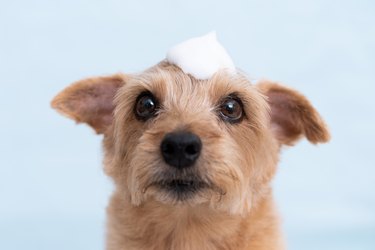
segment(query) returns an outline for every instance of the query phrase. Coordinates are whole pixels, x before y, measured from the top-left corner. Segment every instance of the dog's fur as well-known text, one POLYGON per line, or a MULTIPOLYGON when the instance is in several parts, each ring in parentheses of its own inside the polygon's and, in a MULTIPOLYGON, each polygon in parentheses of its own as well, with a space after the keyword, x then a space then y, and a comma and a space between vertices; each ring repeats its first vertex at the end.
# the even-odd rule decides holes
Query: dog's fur
POLYGON ((119 75, 86 79, 73 84, 55 97, 51 105, 61 113, 79 122, 87 123, 99 133, 104 135, 105 171, 114 180, 116 188, 107 210, 108 214, 107 250, 158 249, 184 249, 189 250, 228 249, 275 250, 283 249, 283 242, 279 228, 278 216, 274 208, 270 182, 275 173, 281 145, 292 145, 304 135, 312 144, 329 141, 329 134, 322 119, 306 98, 294 90, 269 81, 263 81, 253 86, 246 77, 239 73, 235 75, 220 71, 208 80, 198 80, 184 73, 177 67, 166 62, 162 62, 138 75, 119 75), (179 171, 168 166, 161 157, 160 144, 165 134, 174 131, 189 131, 199 136, 203 144, 201 155, 193 167, 179 171), (196 178, 205 183, 205 187, 192 195, 182 198, 162 190, 155 184, 165 178, 196 178), (223 121, 218 114, 217 107, 224 98, 234 93, 242 100, 245 116, 241 122, 234 124, 223 121), (138 95, 146 89, 158 99, 160 106, 156 117, 142 122, 134 115, 134 106, 138 95))

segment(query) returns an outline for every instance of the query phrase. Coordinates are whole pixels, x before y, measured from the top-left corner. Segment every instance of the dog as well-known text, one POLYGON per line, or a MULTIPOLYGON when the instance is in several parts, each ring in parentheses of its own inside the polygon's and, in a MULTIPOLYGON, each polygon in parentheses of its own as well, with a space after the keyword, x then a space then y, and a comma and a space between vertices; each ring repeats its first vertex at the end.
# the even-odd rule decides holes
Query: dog
POLYGON ((107 211, 107 250, 167 250, 209 250, 226 249, 277 250, 284 249, 284 243, 280 228, 279 218, 274 205, 270 183, 276 171, 280 150, 283 145, 294 145, 302 136, 314 144, 327 142, 330 137, 327 127, 319 114, 306 98, 297 91, 275 82, 263 80, 253 85, 245 74, 239 73, 234 75, 224 71, 218 71, 210 79, 200 80, 184 72, 178 67, 165 60, 139 74, 123 74, 85 79, 72 84, 56 96, 52 102, 52 107, 62 114, 80 123, 87 123, 99 134, 103 134, 104 162, 105 173, 113 179, 115 186, 107 211))

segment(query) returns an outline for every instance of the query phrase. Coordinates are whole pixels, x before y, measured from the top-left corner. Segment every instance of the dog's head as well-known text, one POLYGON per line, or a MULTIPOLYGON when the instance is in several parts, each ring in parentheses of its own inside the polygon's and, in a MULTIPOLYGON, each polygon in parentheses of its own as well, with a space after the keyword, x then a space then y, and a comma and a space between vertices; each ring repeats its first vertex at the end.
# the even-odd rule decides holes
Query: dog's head
POLYGON ((145 202, 161 202, 173 205, 181 204, 191 206, 204 205, 234 213, 241 213, 248 210, 261 197, 267 194, 270 182, 275 172, 280 146, 284 144, 291 145, 304 135, 312 143, 326 142, 329 138, 329 134, 322 119, 306 98, 294 90, 266 81, 253 86, 243 74, 230 74, 221 70, 208 80, 198 80, 182 71, 177 67, 166 62, 162 62, 139 75, 116 75, 108 77, 92 78, 77 82, 60 93, 52 102, 52 106, 63 114, 79 122, 85 122, 95 129, 97 133, 104 134, 105 170, 114 180, 119 191, 135 205, 139 205, 145 202))

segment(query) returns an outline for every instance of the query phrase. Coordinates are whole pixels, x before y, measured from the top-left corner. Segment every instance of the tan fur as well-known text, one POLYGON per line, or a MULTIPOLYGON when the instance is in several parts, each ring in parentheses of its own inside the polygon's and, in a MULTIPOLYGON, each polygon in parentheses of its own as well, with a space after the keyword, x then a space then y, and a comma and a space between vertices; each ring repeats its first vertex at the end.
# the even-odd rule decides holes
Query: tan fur
POLYGON ((278 216, 274 208, 270 182, 275 173, 278 160, 279 151, 282 144, 292 144, 304 134, 312 143, 324 142, 329 139, 329 134, 321 118, 305 97, 293 90, 271 82, 263 82, 259 85, 252 85, 242 74, 230 75, 225 72, 219 72, 208 80, 198 80, 184 73, 176 67, 165 62, 161 63, 138 75, 117 75, 113 77, 93 79, 76 83, 57 96, 53 102, 53 106, 63 113, 79 122, 86 122, 98 132, 104 134, 104 164, 106 173, 114 180, 116 188, 107 210, 108 214, 107 250, 121 250, 146 249, 163 250, 169 249, 204 250, 225 249, 278 250, 283 249, 283 243, 279 228, 278 216), (199 136, 203 145, 201 154, 194 167, 183 171, 182 176, 197 175, 210 185, 182 202, 152 184, 164 175, 175 174, 163 160, 160 152, 160 143, 165 134, 173 131, 189 131, 199 136), (243 103, 246 116, 239 124, 229 124, 219 118, 217 108, 223 98, 233 93, 237 94, 243 103), (137 120, 133 112, 135 99, 144 90, 151 91, 159 101, 161 106, 156 117, 144 122, 137 120), (108 107, 112 107, 114 113, 109 118, 101 119, 104 112, 108 117, 108 107), (96 91, 92 95, 93 84, 105 94, 101 95, 96 91))

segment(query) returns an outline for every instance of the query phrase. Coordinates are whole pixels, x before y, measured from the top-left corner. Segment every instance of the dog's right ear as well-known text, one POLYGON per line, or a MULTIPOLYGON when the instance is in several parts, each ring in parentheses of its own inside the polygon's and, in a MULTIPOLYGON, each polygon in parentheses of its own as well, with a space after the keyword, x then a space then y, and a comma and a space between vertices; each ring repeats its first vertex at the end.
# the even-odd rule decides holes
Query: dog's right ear
POLYGON ((113 117, 114 104, 113 103, 114 97, 118 89, 125 84, 126 76, 124 75, 118 74, 113 76, 103 77, 97 77, 85 79, 74 83, 58 94, 51 102, 51 106, 63 115, 68 117, 78 122, 83 122, 89 125, 99 134, 104 133, 107 127, 112 123, 113 117))

